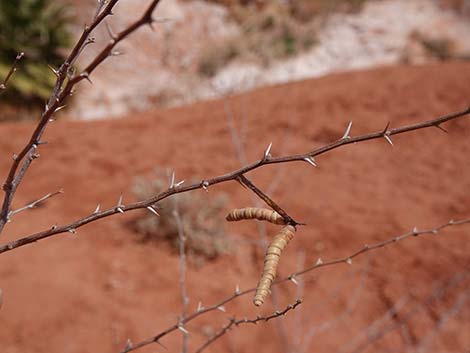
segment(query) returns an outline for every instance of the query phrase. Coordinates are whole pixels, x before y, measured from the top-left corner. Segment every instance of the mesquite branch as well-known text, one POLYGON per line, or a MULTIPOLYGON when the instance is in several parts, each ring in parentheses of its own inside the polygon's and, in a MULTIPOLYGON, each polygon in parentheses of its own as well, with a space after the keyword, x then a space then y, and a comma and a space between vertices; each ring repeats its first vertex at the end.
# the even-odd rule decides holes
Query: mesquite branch
POLYGON ((352 143, 356 143, 404 133, 430 127, 436 127, 447 121, 468 115, 470 114, 470 107, 465 110, 423 122, 392 129, 387 129, 377 132, 352 137, 348 135, 341 138, 336 141, 313 150, 304 154, 292 155, 277 157, 268 156, 258 161, 226 174, 221 175, 210 179, 205 179, 190 185, 185 186, 180 183, 172 185, 166 190, 155 196, 145 200, 116 207, 101 211, 97 210, 91 214, 81 219, 67 225, 61 226, 54 226, 47 230, 30 235, 0 246, 0 253, 6 252, 20 247, 61 233, 74 232, 80 227, 103 218, 122 213, 138 209, 150 208, 157 203, 162 200, 173 195, 199 189, 203 189, 207 190, 209 186, 229 181, 235 180, 241 176, 249 172, 267 165, 286 163, 299 161, 308 162, 314 157, 328 152, 345 145, 352 143))
POLYGON ((237 327, 244 324, 256 324, 261 321, 267 322, 272 319, 282 316, 286 315, 289 311, 293 310, 302 303, 302 299, 297 299, 295 303, 288 306, 282 311, 277 311, 272 314, 268 316, 258 316, 254 319, 250 319, 246 318, 237 320, 235 317, 229 319, 229 323, 227 324, 219 331, 212 337, 206 341, 203 345, 196 350, 196 353, 200 353, 217 340, 221 337, 229 332, 234 326, 237 327))
MULTIPOLYGON (((436 235, 444 229, 459 225, 470 224, 470 218, 455 221, 451 220, 445 223, 429 229, 419 231, 416 227, 411 231, 371 245, 367 245, 347 256, 329 261, 324 261, 320 258, 311 266, 291 274, 284 278, 274 281, 271 285, 277 285, 289 281, 295 282, 295 278, 317 269, 325 267, 329 267, 343 263, 351 265, 353 259, 366 253, 374 251, 402 241, 411 237, 418 237, 424 235, 436 235)), ((256 291, 256 287, 240 291, 237 285, 234 293, 225 299, 216 304, 206 308, 200 306, 196 311, 189 315, 183 320, 167 328, 154 336, 125 348, 121 353, 127 353, 154 343, 159 343, 162 338, 172 332, 179 329, 181 324, 186 324, 200 316, 224 307, 224 305, 240 297, 256 291)))
POLYGON ((81 36, 69 55, 59 69, 52 69, 57 78, 51 95, 41 116, 40 120, 33 133, 29 141, 20 153, 15 157, 5 182, 2 187, 5 193, 2 208, 0 214, 0 234, 8 220, 11 204, 15 193, 33 159, 37 158, 36 150, 41 143, 41 139, 44 132, 54 113, 63 107, 66 100, 73 93, 72 91, 75 85, 84 79, 90 80, 89 76, 104 60, 112 54, 112 50, 117 44, 143 25, 152 25, 153 21, 152 14, 160 0, 153 0, 140 18, 115 36, 111 38, 110 42, 102 49, 85 69, 80 74, 75 74, 73 64, 77 59, 86 45, 92 42, 90 35, 95 28, 108 16, 112 14, 112 9, 119 0, 110 0, 105 7, 103 1, 99 2, 98 9, 93 21, 90 25, 86 25, 81 36))

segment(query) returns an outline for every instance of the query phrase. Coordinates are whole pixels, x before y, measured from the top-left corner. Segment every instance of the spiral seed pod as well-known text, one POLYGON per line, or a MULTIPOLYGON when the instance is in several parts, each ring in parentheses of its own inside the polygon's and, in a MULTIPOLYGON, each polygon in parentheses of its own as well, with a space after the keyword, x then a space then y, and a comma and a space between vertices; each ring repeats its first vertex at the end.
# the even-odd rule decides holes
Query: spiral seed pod
POLYGON ((272 210, 261 208, 257 208, 249 207, 251 208, 236 209, 231 211, 226 217, 226 221, 235 221, 253 219, 262 220, 270 222, 276 224, 284 225, 285 223, 283 217, 276 212, 272 210))
POLYGON ((259 282, 253 302, 257 306, 262 305, 270 292, 271 285, 276 275, 277 268, 282 251, 286 246, 290 240, 294 237, 295 229, 292 225, 287 225, 277 234, 267 250, 264 262, 264 268, 262 276, 259 282))

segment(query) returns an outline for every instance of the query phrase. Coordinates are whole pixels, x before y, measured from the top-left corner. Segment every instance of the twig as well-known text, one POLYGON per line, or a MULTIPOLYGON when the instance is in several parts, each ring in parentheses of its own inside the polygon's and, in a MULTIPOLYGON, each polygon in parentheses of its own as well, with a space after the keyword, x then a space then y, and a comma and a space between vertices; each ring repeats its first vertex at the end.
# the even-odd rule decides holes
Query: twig
MULTIPOLYGON (((292 162, 297 161, 303 161, 308 157, 322 154, 347 144, 382 138, 385 131, 380 131, 346 139, 341 139, 302 155, 292 155, 281 157, 272 157, 258 161, 226 174, 215 177, 211 179, 206 179, 190 185, 173 187, 168 189, 157 195, 148 199, 126 205, 122 205, 121 210, 125 212, 138 209, 147 208, 172 195, 203 188, 207 189, 209 186, 237 179, 239 176, 266 165, 292 162)), ((108 217, 119 212, 114 208, 91 214, 79 220, 64 226, 56 227, 21 238, 4 245, 0 246, 0 253, 12 250, 17 248, 52 236, 57 234, 66 233, 102 218, 108 217)), ((470 114, 470 107, 463 111, 451 114, 428 121, 389 130, 390 135, 393 135, 430 127, 435 127, 447 121, 470 114)))
POLYGON ((186 244, 186 237, 184 233, 183 224, 179 213, 178 202, 176 198, 174 200, 174 207, 173 214, 177 227, 179 243, 179 257, 180 279, 181 293, 182 301, 182 305, 181 314, 179 320, 179 328, 182 333, 182 346, 181 353, 187 353, 188 349, 188 339, 189 333, 185 328, 183 323, 186 317, 187 306, 188 304, 188 300, 186 284, 186 254, 185 250, 186 244))
POLYGON ((303 300, 297 299, 295 303, 288 306, 282 311, 277 311, 272 314, 268 316, 258 316, 254 319, 250 319, 246 318, 237 320, 235 317, 231 318, 228 324, 227 324, 218 332, 194 352, 199 353, 206 349, 206 348, 228 332, 233 326, 237 327, 243 324, 256 324, 260 321, 264 321, 267 322, 272 319, 285 315, 290 311, 294 309, 302 303, 303 300))
POLYGON ((62 188, 61 190, 51 193, 49 193, 42 197, 18 209, 10 211, 9 216, 8 214, 8 219, 10 219, 16 214, 26 210, 34 208, 44 201, 57 195, 63 193, 63 192, 62 188))
POLYGON ((83 80, 89 80, 89 75, 108 57, 112 54, 112 50, 117 44, 143 25, 151 25, 153 21, 152 14, 160 0, 153 0, 150 4, 147 9, 139 19, 117 34, 96 56, 88 66, 80 74, 75 74, 73 64, 77 59, 85 46, 90 43, 90 35, 95 28, 108 16, 112 14, 112 9, 119 0, 109 0, 103 10, 104 1, 99 1, 98 10, 94 19, 90 25, 85 26, 81 36, 67 58, 58 70, 54 70, 57 77, 55 85, 39 121, 29 141, 18 155, 14 159, 7 177, 2 187, 5 193, 1 211, 0 212, 0 235, 8 220, 8 216, 13 198, 16 191, 32 161, 37 156, 36 151, 39 144, 41 144, 41 138, 54 113, 63 107, 66 99, 70 96, 75 85, 83 80))
POLYGON ((242 174, 237 179, 241 184, 245 186, 252 191, 269 206, 279 214, 282 216, 286 224, 289 224, 295 227, 297 225, 301 224, 292 219, 285 211, 266 194, 252 183, 249 179, 242 174))
MULTIPOLYGON (((291 280, 291 278, 301 276, 308 272, 324 267, 328 267, 342 263, 351 263, 352 259, 365 253, 376 250, 401 241, 412 236, 419 236, 427 234, 437 234, 444 229, 453 226, 466 224, 470 223, 470 218, 457 221, 451 221, 427 230, 420 231, 414 230, 411 232, 396 236, 388 240, 364 247, 348 256, 334 260, 324 262, 319 259, 315 265, 306 268, 274 282, 272 285, 276 285, 291 280)), ((206 308, 199 307, 196 311, 189 315, 180 323, 185 324, 204 314, 217 310, 237 298, 256 291, 256 287, 241 291, 237 288, 233 294, 216 304, 206 308)), ((121 353, 126 353, 154 343, 158 343, 165 336, 179 328, 178 323, 167 328, 154 336, 125 348, 121 353)))
POLYGON ((23 52, 19 52, 21 53, 18 53, 9 71, 4 79, 2 83, 0 83, 0 93, 4 91, 7 87, 8 82, 12 75, 16 72, 19 61, 24 57, 24 53, 23 52))

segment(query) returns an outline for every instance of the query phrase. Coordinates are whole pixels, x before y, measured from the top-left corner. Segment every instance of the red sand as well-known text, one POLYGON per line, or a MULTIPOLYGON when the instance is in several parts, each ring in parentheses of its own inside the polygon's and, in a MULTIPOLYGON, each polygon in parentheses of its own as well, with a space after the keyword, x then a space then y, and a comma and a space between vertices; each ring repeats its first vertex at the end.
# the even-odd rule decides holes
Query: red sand
MULTIPOLYGON (((120 352, 128 338, 136 343, 176 322, 181 306, 177 257, 166 244, 139 243, 129 224, 139 213, 130 213, 105 219, 79 229, 77 235, 61 235, 0 255, 0 285, 5 297, 0 313, 0 344, 4 353, 25 352, 120 352)), ((303 251, 308 266, 320 256, 325 260, 347 255, 361 247, 409 231, 414 226, 425 228, 470 215, 470 122, 468 117, 446 124, 449 135, 434 128, 394 137, 394 148, 381 139, 335 150, 318 158, 319 168, 315 169, 304 163, 268 167, 250 174, 254 182, 265 189, 278 176, 279 184, 272 196, 297 219, 307 222, 286 250, 280 265, 280 275, 286 275, 297 269, 303 251)), ((280 308, 301 296, 305 302, 282 320, 237 328, 208 349, 213 352, 286 351, 289 344, 292 352, 352 352, 368 326, 395 305, 409 299, 396 317, 385 321, 386 325, 405 319, 407 310, 417 310, 401 329, 392 331, 365 348, 365 352, 403 351, 430 338, 425 352, 462 352, 469 348, 469 225, 445 230, 441 235, 408 240, 354 260, 352 266, 340 265, 305 274, 303 290, 289 282, 277 288, 280 308), (422 307, 416 305, 437 292, 434 286, 467 271, 467 276, 452 285, 437 299, 422 307)), ((227 126, 223 101, 213 101, 182 108, 152 112, 120 120, 92 122, 54 122, 45 135, 50 144, 40 148, 41 158, 34 163, 15 199, 14 208, 62 187, 66 193, 48 201, 43 207, 16 216, 1 236, 4 242, 90 214, 99 202, 104 207, 113 207, 122 191, 125 203, 133 198, 131 188, 135 176, 150 176, 155 167, 175 167, 178 180, 216 176, 239 166, 227 126)), ((274 155, 305 152, 342 136, 349 120, 353 120, 352 135, 380 130, 390 121, 392 127, 425 120, 465 108, 470 102, 470 63, 450 63, 421 67, 401 67, 334 75, 320 79, 258 90, 229 100, 239 125, 245 125, 247 159, 257 160, 271 140, 274 155)), ((230 295, 238 282, 243 290, 256 284, 263 262, 247 245, 240 244, 233 253, 196 269, 190 266, 188 280, 191 313, 200 299, 206 307, 230 295)), ((251 305, 251 296, 241 297, 226 306, 227 313, 218 312, 199 318, 189 324, 191 352, 205 340, 204 333, 216 331, 230 315, 253 317, 273 310, 271 300, 260 310, 251 305)), ((12 153, 21 149, 34 125, 30 123, 0 125, 0 177, 4 180, 12 153)), ((251 194, 234 183, 211 188, 208 198, 223 190, 230 195, 230 208, 251 205, 251 194)), ((226 224, 227 233, 258 239, 256 224, 226 224)), ((181 333, 175 332, 162 340, 169 352, 179 352, 181 333)), ((140 352, 159 352, 165 349, 155 345, 140 352)))

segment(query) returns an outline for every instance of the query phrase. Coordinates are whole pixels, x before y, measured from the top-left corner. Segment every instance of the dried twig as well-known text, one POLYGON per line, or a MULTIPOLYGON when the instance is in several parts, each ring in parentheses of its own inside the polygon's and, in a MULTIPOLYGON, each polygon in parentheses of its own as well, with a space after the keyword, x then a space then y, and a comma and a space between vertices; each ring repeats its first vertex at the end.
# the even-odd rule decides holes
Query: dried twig
POLYGON ((254 319, 250 319, 246 318, 237 320, 235 317, 231 318, 230 319, 229 323, 225 325, 222 329, 209 339, 200 347, 196 351, 196 353, 200 353, 217 340, 224 335, 228 333, 231 328, 236 327, 243 324, 256 324, 261 321, 267 322, 272 319, 285 315, 290 311, 294 309, 302 303, 302 299, 297 299, 295 303, 288 306, 282 311, 277 311, 272 314, 268 316, 258 316, 254 319))
POLYGON ((43 202, 50 198, 63 193, 63 192, 62 188, 61 190, 51 193, 49 193, 42 197, 18 209, 10 211, 8 215, 8 220, 10 220, 14 215, 26 210, 31 209, 36 207, 43 202))
POLYGON ((139 19, 117 34, 95 57, 87 67, 80 73, 76 74, 73 68, 73 64, 77 59, 85 46, 94 41, 89 37, 93 30, 108 16, 112 14, 112 9, 119 0, 109 0, 105 6, 105 1, 99 1, 98 9, 94 19, 90 25, 85 26, 81 36, 72 50, 60 68, 54 71, 57 77, 56 82, 54 87, 39 121, 29 141, 19 154, 15 157, 5 182, 2 187, 5 193, 2 208, 0 212, 0 234, 8 220, 8 216, 14 195, 33 159, 37 158, 36 150, 41 143, 42 136, 54 113, 63 107, 66 100, 73 93, 72 91, 75 85, 83 80, 90 80, 89 76, 105 59, 111 55, 114 47, 121 41, 143 25, 152 25, 153 21, 152 14, 160 0, 153 0, 150 4, 147 9, 139 19))
POLYGON ((179 211, 178 202, 176 197, 174 201, 174 206, 173 215, 175 219, 177 227, 178 232, 179 246, 179 256, 180 278, 182 305, 181 314, 179 320, 179 328, 182 333, 183 338, 182 341, 182 346, 181 353, 187 353, 188 349, 188 341, 189 333, 184 326, 184 321, 186 316, 188 301, 186 282, 186 253, 185 249, 186 245, 186 235, 184 234, 183 223, 179 211))
POLYGON ((2 83, 0 83, 0 93, 6 89, 7 87, 8 82, 12 75, 16 72, 19 61, 24 57, 24 53, 23 52, 19 52, 21 53, 18 53, 9 71, 4 79, 2 83))
MULTIPOLYGON (((237 179, 239 176, 259 168, 266 165, 292 162, 297 161, 305 161, 305 159, 325 153, 350 143, 355 143, 375 139, 382 138, 384 134, 384 130, 378 132, 361 135, 356 137, 342 138, 334 142, 321 147, 304 154, 264 158, 254 163, 245 166, 232 172, 209 179, 202 180, 193 184, 184 186, 180 185, 176 185, 151 198, 141 201, 125 205, 120 208, 122 212, 145 208, 149 207, 170 196, 176 194, 203 188, 207 190, 209 186, 237 179)), ((4 245, 0 246, 0 253, 12 250, 17 248, 52 236, 57 234, 66 233, 102 218, 108 217, 121 212, 113 208, 96 212, 67 225, 59 226, 21 238, 4 245)), ((435 127, 447 121, 461 117, 470 114, 470 108, 431 120, 415 124, 392 129, 385 131, 390 135, 394 135, 430 127, 435 127)))
MULTIPOLYGON (((437 234, 444 229, 457 225, 470 224, 470 218, 457 221, 452 220, 448 222, 427 230, 420 230, 414 229, 410 232, 391 238, 388 240, 371 245, 367 245, 348 256, 334 260, 324 262, 319 258, 315 265, 306 268, 274 282, 272 285, 277 285, 284 282, 289 281, 294 277, 301 276, 308 272, 324 267, 328 267, 343 263, 352 264, 352 259, 366 253, 371 252, 398 242, 410 237, 416 237, 424 235, 433 235, 437 234)), ((256 291, 256 287, 248 289, 242 291, 237 287, 234 293, 225 299, 214 305, 204 308, 200 304, 196 311, 186 317, 182 324, 186 324, 200 316, 213 311, 218 310, 226 304, 239 297, 256 291)), ((130 347, 126 347, 122 353, 126 353, 154 343, 159 343, 162 338, 179 328, 178 324, 174 324, 154 336, 135 344, 130 347)))

